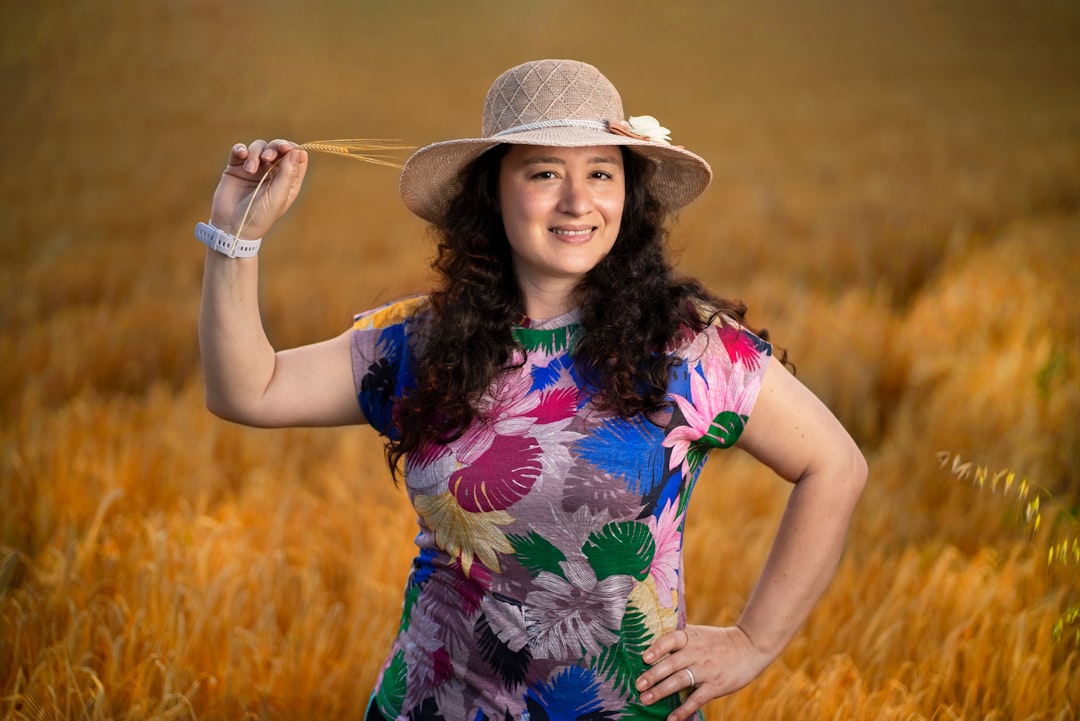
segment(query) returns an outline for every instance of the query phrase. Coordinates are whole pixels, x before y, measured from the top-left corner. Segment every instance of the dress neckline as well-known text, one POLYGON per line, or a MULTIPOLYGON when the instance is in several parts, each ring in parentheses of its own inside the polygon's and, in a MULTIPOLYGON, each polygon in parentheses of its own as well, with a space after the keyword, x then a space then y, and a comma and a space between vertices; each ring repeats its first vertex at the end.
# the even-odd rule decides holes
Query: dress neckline
POLYGON ((515 327, 524 329, 537 330, 549 330, 566 327, 578 323, 581 315, 580 308, 574 308, 555 317, 544 319, 534 319, 522 314, 515 323, 515 327))
POLYGON ((524 347, 526 351, 539 351, 548 354, 569 350, 580 326, 580 309, 575 308, 567 312, 549 319, 541 320, 532 319, 522 315, 512 328, 513 338, 524 347))

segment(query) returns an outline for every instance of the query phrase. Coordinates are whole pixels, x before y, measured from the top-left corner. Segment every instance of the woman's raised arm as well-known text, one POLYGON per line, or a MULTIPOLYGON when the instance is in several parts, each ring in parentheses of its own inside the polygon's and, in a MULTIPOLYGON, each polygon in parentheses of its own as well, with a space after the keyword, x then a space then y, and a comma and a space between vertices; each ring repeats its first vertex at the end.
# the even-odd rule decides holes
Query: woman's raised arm
MULTIPOLYGON (((323 342, 278 352, 274 350, 264 331, 258 301, 258 257, 232 257, 208 248, 206 257, 199 325, 199 338, 208 409, 223 418, 252 426, 273 427, 300 425, 344 425, 364 422, 353 383, 349 332, 323 342)), ((286 140, 254 141, 248 146, 235 144, 215 194, 210 218, 211 226, 246 241, 264 236, 298 196, 306 170, 307 154, 286 140)))

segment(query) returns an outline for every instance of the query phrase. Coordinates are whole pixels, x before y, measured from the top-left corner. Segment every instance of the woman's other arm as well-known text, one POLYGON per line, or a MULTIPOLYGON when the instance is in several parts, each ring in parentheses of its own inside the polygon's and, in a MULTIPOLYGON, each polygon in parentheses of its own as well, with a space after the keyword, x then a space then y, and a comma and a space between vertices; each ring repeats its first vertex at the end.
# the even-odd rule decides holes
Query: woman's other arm
POLYGON ((773 358, 756 403, 738 445, 794 485, 769 556, 738 622, 732 627, 691 626, 662 635, 643 655, 645 662, 654 665, 638 679, 643 701, 649 703, 689 687, 689 668, 697 685, 686 701, 669 717, 681 721, 713 699, 730 693, 748 684, 776 659, 802 625, 829 584, 838 565, 852 513, 865 484, 867 469, 864 457, 847 432, 824 404, 773 358))

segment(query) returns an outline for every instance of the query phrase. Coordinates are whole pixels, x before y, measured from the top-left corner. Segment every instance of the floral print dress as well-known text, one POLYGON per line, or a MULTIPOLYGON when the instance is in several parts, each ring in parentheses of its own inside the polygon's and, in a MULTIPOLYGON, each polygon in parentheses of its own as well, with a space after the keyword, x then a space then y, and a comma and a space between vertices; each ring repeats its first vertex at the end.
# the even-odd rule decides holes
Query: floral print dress
MULTIPOLYGON (((765 342, 736 325, 712 325, 670 351, 682 361, 671 370, 669 393, 675 407, 661 417, 624 419, 594 407, 570 357, 579 317, 576 311, 540 324, 526 322, 512 331, 524 351, 483 398, 485 417, 456 440, 405 460, 405 484, 419 521, 418 549, 405 590, 400 627, 371 701, 386 719, 444 719, 450 721, 661 719, 680 703, 675 696, 648 706, 641 703, 633 682, 646 668, 640 654, 661 634, 684 625, 682 543, 688 500, 709 449, 731 446, 739 437, 759 391, 771 349, 765 342)), ((359 402, 368 421, 381 433, 389 433, 395 400, 413 384, 411 369, 419 318, 428 308, 425 297, 414 297, 356 317, 351 352, 359 402)))

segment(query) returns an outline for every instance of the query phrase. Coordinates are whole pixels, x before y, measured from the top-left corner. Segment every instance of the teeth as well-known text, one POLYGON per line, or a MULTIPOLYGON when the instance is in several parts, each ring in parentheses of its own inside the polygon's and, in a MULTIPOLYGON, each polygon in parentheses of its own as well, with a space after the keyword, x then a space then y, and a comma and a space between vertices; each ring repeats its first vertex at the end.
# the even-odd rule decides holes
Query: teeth
POLYGON ((570 230, 558 229, 556 228, 551 230, 554 234, 568 236, 583 236, 588 234, 592 232, 592 229, 578 230, 570 230))

